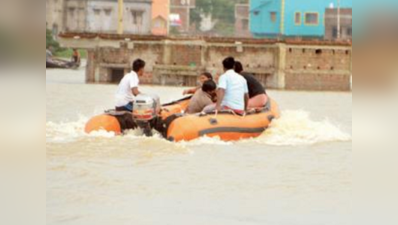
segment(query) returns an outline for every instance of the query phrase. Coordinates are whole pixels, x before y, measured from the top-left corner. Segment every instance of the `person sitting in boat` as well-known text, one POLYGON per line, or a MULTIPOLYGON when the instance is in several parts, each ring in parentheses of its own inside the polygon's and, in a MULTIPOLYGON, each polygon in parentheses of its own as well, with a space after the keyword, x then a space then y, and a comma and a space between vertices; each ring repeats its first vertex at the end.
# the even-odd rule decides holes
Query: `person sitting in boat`
POLYGON ((205 82, 209 80, 213 80, 213 76, 208 72, 204 72, 199 75, 198 81, 200 86, 196 87, 192 89, 184 90, 183 95, 189 95, 197 93, 195 92, 199 90, 200 90, 202 86, 205 82))
POLYGON ((220 76, 218 85, 217 98, 217 103, 207 107, 204 110, 205 112, 227 110, 231 110, 238 114, 244 114, 247 108, 248 101, 249 99, 247 81, 240 75, 234 71, 235 64, 235 60, 233 57, 229 57, 223 60, 223 64, 224 70, 224 74, 220 76))
POLYGON ((235 63, 235 72, 239 74, 244 77, 244 78, 247 82, 248 85, 249 95, 248 109, 259 108, 261 108, 265 106, 268 100, 268 97, 265 90, 264 86, 252 75, 244 72, 241 62, 237 61, 235 63))
POLYGON ((80 65, 81 61, 81 56, 78 50, 77 49, 73 49, 72 60, 72 62, 76 65, 80 65))
POLYGON ((217 86, 215 82, 212 80, 208 80, 203 83, 201 89, 197 90, 191 99, 188 106, 186 114, 194 114, 202 112, 205 107, 210 105, 213 104, 213 100, 216 93, 217 86))
POLYGON ((132 69, 131 73, 126 74, 121 81, 119 85, 115 96, 116 102, 116 111, 127 111, 132 112, 133 108, 133 104, 134 96, 141 94, 141 93, 138 88, 139 84, 139 77, 143 76, 146 63, 142 59, 138 59, 133 62, 132 69))

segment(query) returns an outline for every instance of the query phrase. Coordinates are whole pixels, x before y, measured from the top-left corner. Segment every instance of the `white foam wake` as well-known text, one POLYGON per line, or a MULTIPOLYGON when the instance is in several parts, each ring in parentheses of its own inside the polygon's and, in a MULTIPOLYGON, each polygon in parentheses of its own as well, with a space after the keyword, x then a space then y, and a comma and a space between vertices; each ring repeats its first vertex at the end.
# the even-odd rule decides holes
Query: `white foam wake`
MULTIPOLYGON (((304 111, 283 111, 280 119, 274 120, 270 127, 260 137, 253 139, 236 142, 225 142, 216 137, 215 138, 203 137, 190 142, 182 142, 178 145, 187 146, 199 146, 204 144, 211 145, 228 145, 240 143, 255 142, 255 143, 278 146, 285 146, 308 145, 327 142, 336 142, 351 141, 351 135, 342 131, 339 127, 326 120, 320 122, 311 120, 309 113, 304 111)), ((88 119, 84 117, 80 117, 79 121, 71 122, 62 122, 60 123, 46 122, 46 142, 51 143, 67 143, 77 141, 86 138, 112 138, 116 136, 114 132, 98 131, 87 135, 83 130, 88 119)), ((142 131, 135 130, 128 133, 123 137, 143 140, 149 139, 142 136, 142 131)), ((161 135, 155 132, 153 139, 161 139, 161 135)))
MULTIPOLYGON (((46 123, 46 143, 67 143, 74 142, 80 140, 84 138, 113 138, 118 136, 113 132, 108 132, 104 130, 94 131, 89 134, 85 133, 84 129, 87 122, 88 118, 81 115, 77 121, 69 122, 60 122, 56 123, 51 121, 46 123)), ((143 136, 143 133, 140 129, 128 131, 123 135, 124 138, 137 139, 147 140, 148 138, 143 136)), ((154 130, 154 136, 150 139, 162 139, 161 135, 154 130)))
POLYGON ((86 117, 81 116, 78 121, 70 122, 63 122, 55 123, 50 121, 46 123, 46 142, 53 143, 65 143, 77 141, 85 137, 97 137, 110 138, 115 136, 115 133, 111 132, 101 131, 92 132, 91 134, 86 134, 84 131, 85 125, 88 120, 86 117))
POLYGON ((304 111, 283 111, 281 118, 274 120, 268 130, 263 133, 259 138, 255 139, 257 142, 270 145, 283 146, 308 145, 327 142, 340 142, 349 141, 352 139, 350 134, 344 132, 337 126, 326 120, 320 122, 311 120, 309 112, 304 111))

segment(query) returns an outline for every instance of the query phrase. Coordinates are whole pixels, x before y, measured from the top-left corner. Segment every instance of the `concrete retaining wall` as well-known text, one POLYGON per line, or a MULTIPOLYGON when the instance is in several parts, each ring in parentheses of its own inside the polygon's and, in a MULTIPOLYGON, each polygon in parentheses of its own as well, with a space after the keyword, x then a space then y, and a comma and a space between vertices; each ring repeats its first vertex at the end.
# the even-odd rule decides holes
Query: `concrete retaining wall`
POLYGON ((120 36, 84 34, 67 34, 60 37, 62 45, 68 47, 86 48, 88 52, 88 63, 86 72, 87 82, 92 83, 102 83, 117 82, 121 75, 130 71, 131 64, 136 58, 141 58, 147 62, 146 73, 140 82, 148 84, 183 86, 195 86, 197 77, 200 72, 208 71, 216 76, 222 74, 222 60, 228 56, 232 56, 243 63, 246 72, 252 73, 268 88, 294 90, 316 90, 349 91, 351 86, 352 62, 352 47, 350 43, 295 41, 286 41, 243 39, 199 38, 175 39, 163 37, 143 36, 120 36))

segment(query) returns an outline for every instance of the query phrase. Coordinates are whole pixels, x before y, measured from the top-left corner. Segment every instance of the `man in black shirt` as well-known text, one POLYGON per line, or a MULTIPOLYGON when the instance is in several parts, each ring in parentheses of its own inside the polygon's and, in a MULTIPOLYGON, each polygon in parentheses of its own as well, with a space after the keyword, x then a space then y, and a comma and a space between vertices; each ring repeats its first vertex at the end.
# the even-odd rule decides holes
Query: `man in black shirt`
POLYGON ((235 72, 241 75, 246 79, 248 86, 249 93, 249 97, 250 99, 248 104, 248 108, 261 108, 265 106, 268 100, 268 96, 267 95, 264 87, 263 86, 253 75, 246 73, 243 72, 243 68, 242 64, 238 61, 236 61, 235 64, 235 72))

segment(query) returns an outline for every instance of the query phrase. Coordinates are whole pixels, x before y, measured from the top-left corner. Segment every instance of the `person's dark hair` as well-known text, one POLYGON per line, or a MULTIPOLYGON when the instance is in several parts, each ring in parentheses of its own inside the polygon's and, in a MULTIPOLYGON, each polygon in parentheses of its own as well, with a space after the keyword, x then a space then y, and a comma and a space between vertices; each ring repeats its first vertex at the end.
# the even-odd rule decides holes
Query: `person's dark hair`
POLYGON ((235 59, 232 57, 227 57, 227 58, 223 60, 223 64, 224 68, 228 70, 233 69, 234 69, 235 63, 235 59))
POLYGON ((213 91, 217 89, 217 87, 216 83, 212 80, 209 80, 205 82, 204 83, 202 86, 202 91, 207 93, 213 91))
POLYGON ((208 72, 205 72, 201 74, 201 76, 205 76, 206 77, 210 80, 213 80, 213 76, 208 72))
POLYGON ((140 71, 141 69, 145 67, 146 64, 145 61, 141 60, 142 59, 138 59, 134 61, 133 64, 133 71, 136 72, 140 71))
POLYGON ((236 73, 240 74, 243 70, 243 64, 242 66, 241 62, 237 61, 235 63, 235 68, 234 68, 236 73))

